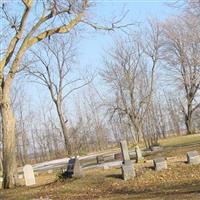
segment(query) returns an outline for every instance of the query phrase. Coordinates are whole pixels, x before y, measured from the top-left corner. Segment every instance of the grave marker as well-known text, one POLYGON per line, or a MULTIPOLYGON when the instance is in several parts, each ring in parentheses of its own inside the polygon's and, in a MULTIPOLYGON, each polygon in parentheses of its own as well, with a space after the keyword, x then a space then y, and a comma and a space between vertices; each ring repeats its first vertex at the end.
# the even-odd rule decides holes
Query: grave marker
POLYGON ((122 169, 122 176, 124 180, 128 180, 134 178, 135 176, 135 170, 130 159, 128 149, 127 143, 124 139, 124 141, 121 141, 120 144, 122 154, 123 162, 121 169, 122 169))
POLYGON ((190 164, 200 164, 200 157, 197 151, 189 151, 191 152, 187 152, 187 162, 190 164))
POLYGON ((68 163, 67 170, 67 177, 70 178, 74 177, 77 178, 84 176, 82 168, 80 164, 80 162, 78 158, 76 156, 75 158, 71 158, 68 163))
POLYGON ((30 165, 25 165, 23 168, 25 182, 26 186, 30 186, 35 185, 35 178, 32 166, 30 165))
POLYGON ((142 152, 140 148, 138 147, 140 146, 136 146, 135 148, 136 158, 136 162, 139 162, 145 159, 144 158, 142 155, 142 152))
POLYGON ((154 168, 156 171, 160 171, 166 169, 167 169, 167 163, 165 159, 163 158, 156 158, 158 159, 154 159, 154 168))
POLYGON ((100 164, 104 162, 104 158, 103 155, 100 155, 96 157, 97 163, 98 164, 100 164))

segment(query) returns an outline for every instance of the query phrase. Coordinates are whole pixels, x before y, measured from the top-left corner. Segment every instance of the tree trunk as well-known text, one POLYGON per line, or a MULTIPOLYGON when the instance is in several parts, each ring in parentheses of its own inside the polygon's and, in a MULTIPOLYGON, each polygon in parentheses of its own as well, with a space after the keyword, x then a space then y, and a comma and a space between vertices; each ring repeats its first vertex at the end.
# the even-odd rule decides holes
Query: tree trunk
POLYGON ((72 155, 72 149, 69 139, 68 131, 66 126, 66 122, 63 115, 61 108, 61 105, 59 103, 55 103, 56 105, 57 110, 61 126, 64 138, 66 153, 67 151, 69 157, 70 156, 72 155))
POLYGON ((193 132, 192 128, 193 130, 192 125, 192 103, 189 103, 188 106, 188 111, 186 116, 185 117, 185 122, 187 130, 187 133, 188 135, 193 133, 193 132))
POLYGON ((13 188, 16 182, 16 155, 16 144, 15 139, 16 141, 15 134, 15 119, 14 114, 11 107, 9 89, 4 88, 2 91, 1 89, 1 91, 3 95, 1 95, 1 108, 0 108, 2 119, 2 123, 3 143, 3 187, 6 188, 13 188))

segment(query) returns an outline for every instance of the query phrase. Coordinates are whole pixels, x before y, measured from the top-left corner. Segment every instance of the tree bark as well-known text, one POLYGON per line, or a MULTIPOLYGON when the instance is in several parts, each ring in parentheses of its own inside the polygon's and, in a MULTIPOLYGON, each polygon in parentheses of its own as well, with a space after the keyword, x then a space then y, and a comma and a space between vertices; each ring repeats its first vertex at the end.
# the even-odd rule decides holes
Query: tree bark
POLYGON ((187 114, 185 117, 185 121, 187 132, 188 135, 193 133, 193 132, 192 128, 193 130, 192 125, 192 103, 188 103, 188 107, 187 114))
POLYGON ((6 88, 2 89, 1 87, 1 91, 3 95, 1 95, 1 105, 0 110, 2 118, 2 123, 3 143, 3 187, 6 188, 11 188, 15 186, 16 180, 16 153, 16 144, 15 139, 16 141, 15 134, 15 119, 14 114, 11 107, 9 89, 10 88, 6 88))
POLYGON ((58 115, 60 122, 60 123, 62 130, 64 138, 66 153, 67 151, 68 156, 71 156, 72 154, 72 149, 69 139, 68 131, 66 126, 66 122, 64 117, 63 114, 61 107, 61 106, 57 101, 55 102, 58 115))

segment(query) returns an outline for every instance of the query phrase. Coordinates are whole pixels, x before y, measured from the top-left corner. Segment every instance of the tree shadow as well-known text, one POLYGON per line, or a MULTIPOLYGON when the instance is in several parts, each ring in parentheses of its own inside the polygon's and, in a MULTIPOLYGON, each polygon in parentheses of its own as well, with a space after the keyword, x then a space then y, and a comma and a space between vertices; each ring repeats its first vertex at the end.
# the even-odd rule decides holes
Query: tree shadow
POLYGON ((109 178, 122 179, 123 178, 121 174, 110 174, 105 177, 109 178))
POLYGON ((114 194, 125 195, 129 195, 137 197, 138 196, 142 198, 145 197, 151 198, 154 197, 165 197, 170 196, 169 199, 173 196, 173 199, 177 198, 175 197, 179 197, 182 195, 188 195, 192 194, 196 195, 200 195, 200 181, 196 181, 192 183, 194 184, 185 183, 187 182, 180 184, 171 184, 167 186, 163 184, 164 185, 159 185, 157 188, 154 184, 154 188, 153 185, 149 186, 143 190, 139 191, 134 190, 134 188, 130 189, 123 188, 117 189, 113 189, 112 192, 114 194))

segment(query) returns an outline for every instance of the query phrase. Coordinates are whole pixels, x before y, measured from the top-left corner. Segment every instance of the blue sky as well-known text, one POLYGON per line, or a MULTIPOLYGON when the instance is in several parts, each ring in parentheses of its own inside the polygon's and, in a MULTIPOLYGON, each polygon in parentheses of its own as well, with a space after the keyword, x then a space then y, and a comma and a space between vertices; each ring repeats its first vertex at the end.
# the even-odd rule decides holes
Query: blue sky
MULTIPOLYGON (((98 19, 109 19, 114 16, 120 18, 123 9, 127 10, 128 12, 125 19, 122 23, 140 23, 141 26, 146 23, 149 18, 156 18, 160 20, 166 19, 168 17, 177 13, 177 9, 167 6, 166 2, 173 2, 175 1, 149 0, 140 0, 142 1, 136 0, 103 0, 101 1, 96 1, 96 6, 92 12, 94 13, 94 17, 99 20, 100 25, 101 24, 106 22, 98 19)), ((110 33, 99 31, 93 31, 91 29, 81 41, 79 47, 79 57, 81 61, 81 64, 89 65, 93 68, 98 68, 101 63, 102 56, 104 55, 104 49, 108 49, 111 44, 112 46, 113 38, 123 36, 123 33, 120 31, 115 31, 114 33, 110 33)), ((134 26, 131 27, 134 28, 134 26)))
MULTIPOLYGON (((114 17, 119 19, 123 10, 129 10, 123 23, 140 23, 141 26, 145 25, 145 24, 149 18, 156 18, 162 20, 176 14, 178 10, 168 7, 165 2, 175 2, 173 1, 164 1, 152 0, 146 1, 122 0, 102 0, 100 1, 96 1, 96 6, 92 7, 89 13, 89 19, 94 22, 98 22, 99 24, 103 24, 107 21, 114 17)), ((97 71, 103 67, 102 58, 105 54, 104 50, 109 48, 113 43, 113 39, 116 38, 123 37, 123 31, 117 31, 110 33, 103 31, 96 31, 91 28, 87 28, 87 29, 81 32, 81 37, 79 40, 78 48, 77 65, 76 67, 80 70, 85 70, 86 67, 93 71, 97 71)), ((31 86, 31 90, 29 90, 28 95, 30 95, 34 106, 38 105, 38 103, 42 101, 41 98, 47 103, 51 101, 49 97, 49 93, 46 88, 40 86, 34 87, 30 84, 29 87, 31 86)), ((69 112, 73 114, 73 108, 74 96, 72 95, 70 99, 68 104, 70 108, 69 112)), ((99 90, 104 90, 104 88, 101 81, 97 78, 95 82, 96 86, 99 90)))

